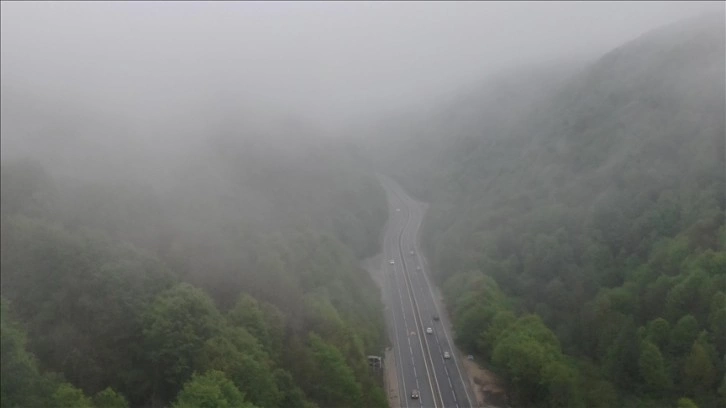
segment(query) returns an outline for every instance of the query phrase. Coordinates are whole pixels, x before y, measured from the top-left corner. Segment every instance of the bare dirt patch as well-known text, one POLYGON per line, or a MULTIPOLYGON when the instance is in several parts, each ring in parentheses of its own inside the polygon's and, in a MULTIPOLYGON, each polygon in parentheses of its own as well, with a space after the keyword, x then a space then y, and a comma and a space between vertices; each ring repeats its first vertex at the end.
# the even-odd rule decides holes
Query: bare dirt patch
POLYGON ((508 407, 506 393, 499 379, 492 372, 481 367, 474 361, 468 360, 465 356, 462 359, 463 365, 472 384, 472 388, 475 393, 478 407, 488 408, 501 408, 508 407))

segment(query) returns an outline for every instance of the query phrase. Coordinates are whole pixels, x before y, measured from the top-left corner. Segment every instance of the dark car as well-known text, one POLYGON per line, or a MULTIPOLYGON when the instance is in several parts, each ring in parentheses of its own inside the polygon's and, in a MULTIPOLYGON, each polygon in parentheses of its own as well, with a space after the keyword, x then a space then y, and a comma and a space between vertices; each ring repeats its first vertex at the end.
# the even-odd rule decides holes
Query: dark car
POLYGON ((434 315, 433 318, 434 321, 439 321, 440 319, 441 318, 437 315, 434 315))

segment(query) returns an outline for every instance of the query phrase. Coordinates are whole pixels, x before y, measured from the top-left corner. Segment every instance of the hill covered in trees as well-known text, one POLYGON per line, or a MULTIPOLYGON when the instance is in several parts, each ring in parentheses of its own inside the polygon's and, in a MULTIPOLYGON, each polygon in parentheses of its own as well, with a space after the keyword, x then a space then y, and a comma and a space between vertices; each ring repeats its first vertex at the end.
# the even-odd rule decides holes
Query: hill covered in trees
POLYGON ((509 73, 429 114, 380 126, 386 137, 368 145, 383 167, 417 196, 431 203, 423 236, 453 317, 458 344, 466 351, 480 356, 508 382, 514 406, 561 407, 726 407, 726 232, 723 213, 726 209, 724 15, 711 15, 684 21, 650 32, 581 67, 566 65, 509 73))
MULTIPOLYGON (((366 272, 358 268, 358 259, 375 252, 387 213, 384 191, 344 144, 322 139, 298 125, 258 118, 239 124, 212 119, 196 128, 206 130, 198 144, 175 158, 134 155, 119 139, 119 151, 88 148, 83 132, 104 130, 104 121, 85 128, 69 126, 84 115, 51 117, 36 108, 43 103, 6 105, 17 100, 4 99, 3 122, 5 149, 16 139, 42 146, 45 141, 61 148, 44 156, 42 148, 3 152, 0 262, 2 274, 2 407, 121 407, 126 406, 223 407, 384 407, 386 402, 379 378, 367 366, 366 354, 378 354, 385 344, 379 292, 366 272), (130 167, 126 173, 103 169, 103 163, 130 167), (55 132, 76 136, 59 143, 55 132)), ((119 129, 108 121, 109 132, 119 129)))

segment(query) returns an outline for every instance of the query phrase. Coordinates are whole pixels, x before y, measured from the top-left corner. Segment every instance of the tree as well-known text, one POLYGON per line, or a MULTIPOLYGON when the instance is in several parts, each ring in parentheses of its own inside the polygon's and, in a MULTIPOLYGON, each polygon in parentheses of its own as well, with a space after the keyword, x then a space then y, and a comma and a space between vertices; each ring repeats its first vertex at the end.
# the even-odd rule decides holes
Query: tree
POLYGON ((20 406, 28 404, 24 402, 33 391, 33 384, 39 379, 39 374, 32 356, 25 351, 26 343, 26 335, 5 316, 8 312, 6 303, 3 298, 0 307, 0 343, 2 352, 1 357, 1 374, 0 379, 1 405, 7 407, 20 406))
POLYGON ((193 374, 191 378, 184 386, 173 405, 174 408, 254 408, 254 405, 245 401, 243 394, 239 391, 231 381, 225 377, 224 373, 216 370, 211 370, 201 375, 197 374, 193 374))
POLYGON ((305 408, 306 399, 304 394, 295 383, 292 377, 287 371, 280 369, 276 369, 274 375, 277 386, 281 393, 281 398, 279 406, 287 408, 305 408))
POLYGON ((60 383, 59 379, 49 374, 41 375, 38 369, 35 357, 26 350, 26 334, 19 325, 10 318, 9 314, 8 305, 4 298, 0 298, 0 345, 1 349, 0 360, 0 406, 7 407, 20 407, 47 406, 52 404, 51 399, 52 395, 60 383))
POLYGON ((516 332, 508 336, 504 336, 497 342, 492 355, 492 362, 503 372, 505 377, 516 393, 521 394, 525 402, 529 402, 546 399, 547 394, 540 384, 543 384, 541 374, 544 367, 552 361, 553 355, 547 347, 521 332, 516 332))
POLYGON ((698 406, 691 400, 687 398, 680 398, 677 402, 677 408, 698 408, 698 406))
POLYGON ((636 384, 639 377, 639 356, 638 341, 634 324, 632 320, 628 320, 617 336, 613 344, 608 348, 607 353, 603 362, 603 368, 609 379, 615 384, 625 389, 631 389, 636 384))
POLYGON ((541 373, 542 377, 541 381, 547 386, 548 394, 548 403, 549 407, 554 408, 560 407, 565 408, 570 408, 585 407, 583 397, 578 386, 577 376, 577 372, 562 362, 551 362, 544 367, 541 373))
POLYGON ((52 400, 54 408, 65 408, 69 407, 80 408, 94 408, 90 399, 84 395, 82 391, 66 383, 59 386, 53 395, 52 400))
POLYGON ((143 317, 145 348, 155 367, 154 379, 156 394, 164 401, 169 401, 194 371, 194 364, 206 341, 221 331, 223 320, 210 298, 199 289, 183 283, 161 293, 145 313, 143 317))
POLYGON ((587 408, 608 408, 617 406, 618 398, 617 391, 609 381, 600 380, 586 386, 584 392, 585 392, 586 404, 587 408))
POLYGON ((494 311, 490 308, 477 304, 463 312, 454 322, 457 342, 461 346, 463 350, 470 351, 476 350, 477 346, 477 341, 492 316, 494 311))
POLYGON ((699 332, 698 327, 698 323, 694 316, 690 315, 686 315, 681 318, 678 321, 671 331, 671 342, 670 346, 673 353, 676 354, 685 354, 691 346, 698 335, 699 332))
POLYGON ((657 396, 662 395, 670 389, 672 385, 661 353, 657 346, 649 341, 645 341, 641 343, 640 356, 638 363, 641 375, 653 396, 657 396))
POLYGON ((724 374, 723 379, 722 377, 721 383, 717 391, 718 395, 718 400, 721 404, 726 406, 726 374, 724 374))
POLYGON ((264 345, 269 343, 269 335, 263 313, 260 309, 259 304, 256 299, 247 294, 241 294, 238 299, 233 309, 228 312, 228 320, 233 325, 245 328, 249 332, 254 336, 264 345))
POLYGON ((717 349, 721 354, 726 353, 726 307, 725 307, 712 311, 709 317, 709 326, 714 339, 714 343, 717 349))
POLYGON ((478 344, 480 350, 483 351, 491 352, 498 340, 499 336, 515 323, 516 317, 514 313, 508 310, 504 310, 496 313, 487 329, 481 334, 478 344))
POLYGON ((660 348, 667 346, 670 336, 670 325, 667 320, 659 317, 651 321, 647 324, 646 339, 652 343, 660 348))
POLYGON ((334 347, 326 343, 316 334, 310 333, 308 340, 309 346, 315 366, 315 371, 310 373, 313 386, 308 393, 316 402, 323 406, 354 407, 362 408, 362 391, 360 385, 356 381, 352 370, 347 366, 341 353, 334 347))
POLYGON ((690 352, 684 363, 682 375, 683 375, 683 384, 687 392, 692 393, 700 393, 709 390, 711 390, 716 380, 716 370, 703 344, 697 340, 693 343, 690 352))
POLYGON ((127 408, 129 407, 128 403, 125 398, 121 395, 117 394, 114 390, 109 387, 103 390, 96 394, 93 398, 93 402, 94 408, 127 408))

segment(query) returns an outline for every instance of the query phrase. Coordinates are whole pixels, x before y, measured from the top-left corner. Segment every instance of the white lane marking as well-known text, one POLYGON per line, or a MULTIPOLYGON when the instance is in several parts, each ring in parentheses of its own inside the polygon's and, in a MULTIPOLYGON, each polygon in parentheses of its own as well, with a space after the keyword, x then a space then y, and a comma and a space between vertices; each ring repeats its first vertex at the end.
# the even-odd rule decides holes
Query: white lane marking
MULTIPOLYGON (((423 220, 423 213, 418 223, 416 240, 414 240, 415 258, 422 267, 421 274, 428 289, 432 300, 435 312, 440 315, 438 305, 435 294, 434 294, 424 266, 423 265, 428 265, 428 260, 420 255, 419 237, 420 233, 420 226, 423 220)), ((458 374, 464 388, 466 398, 470 406, 471 404, 471 399, 469 393, 469 384, 464 379, 458 364, 456 355, 452 355, 458 374)), ((453 345, 453 343, 444 324, 441 325, 446 339, 449 345, 453 345)))
MULTIPOLYGON (((398 353, 397 364, 399 367, 398 374, 400 382, 399 387, 403 387, 403 394, 399 398, 403 397, 405 400, 405 407, 408 408, 408 390, 406 389, 405 376, 403 369, 403 355, 401 351, 400 342, 398 331, 396 328, 397 324, 396 323, 395 312, 394 308, 391 308, 391 314, 393 318, 395 337, 396 345, 398 349, 398 353)), ((401 391, 399 388, 399 393, 401 391)))
MULTIPOLYGON (((401 310, 404 320, 404 327, 408 333, 409 331, 408 322, 407 322, 404 303, 399 282, 399 277, 400 275, 396 269, 396 265, 394 263, 394 275, 393 277, 394 285, 398 294, 399 302, 401 306, 401 310)), ((420 388, 416 369, 415 360, 411 345, 410 336, 406 336, 409 348, 411 364, 413 368, 415 376, 416 389, 420 390, 420 388)), ((409 400, 410 394, 409 396, 408 390, 404 390, 403 398, 405 398, 406 402, 406 407, 408 407, 409 400)), ((402 371, 402 382, 406 382, 405 376, 402 371)), ((421 398, 419 398, 419 405, 422 406, 421 398)), ((397 335, 398 335, 397 327, 395 330, 397 335)))
MULTIPOLYGON (((401 351, 399 333, 397 329, 398 325, 396 321, 395 312, 395 296, 394 292, 390 290, 385 291, 389 294, 389 300, 392 306, 390 309, 394 327, 393 328, 396 347, 398 350, 398 356, 394 355, 398 369, 397 375, 399 383, 399 401, 403 398, 405 406, 407 408, 409 407, 408 391, 406 387, 405 375, 403 368, 403 355, 401 351)), ((386 237, 390 242, 390 234, 386 234, 384 241, 384 246, 383 250, 384 256, 383 262, 390 258, 386 257, 386 248, 390 248, 386 243, 386 237)), ((395 276, 390 277, 395 281, 395 276)), ((384 267, 389 264, 384 263, 384 267)), ((394 274, 395 272, 395 264, 394 266, 394 274)), ((385 228, 388 229, 388 224, 385 228)))
MULTIPOLYGON (((414 315, 414 320, 416 325, 423 329, 423 321, 420 315, 420 311, 414 301, 415 294, 414 294, 412 281, 407 271, 405 263, 405 255, 403 255, 403 249, 401 245, 401 240, 409 224, 411 214, 410 209, 407 208, 406 214, 407 214, 406 222, 399 236, 398 246, 401 253, 402 271, 404 275, 404 281, 407 287, 407 291, 412 311, 414 315), (415 320, 418 315, 418 321, 415 320)), ((419 343, 422 351, 422 355, 426 369, 427 376, 429 380, 429 385, 432 392, 434 407, 438 406, 435 397, 436 393, 434 392, 433 385, 431 382, 431 375, 433 375, 435 385, 439 395, 439 400, 443 408, 445 406, 436 374, 435 366, 433 368, 433 361, 428 344, 428 339, 424 336, 423 342, 420 335, 419 338, 419 343), (427 353, 429 359, 432 363, 431 371, 430 372, 426 359, 427 353), (422 343, 426 341, 426 347, 424 347, 422 343)), ((406 205, 404 200, 403 204, 406 205)))
MULTIPOLYGON (((430 282, 423 266, 424 263, 428 264, 428 262, 424 256, 422 264, 420 256, 420 249, 418 245, 418 235, 420 235, 420 226, 423 219, 423 214, 417 223, 417 233, 414 242, 415 257, 419 264, 422 265, 422 270, 421 272, 424 276, 423 280, 424 286, 427 286, 429 291, 435 312, 438 314, 438 305, 436 302, 435 296, 432 291, 430 282)), ((455 356, 451 356, 454 358, 455 365, 465 391, 465 396, 471 405, 471 401, 469 395, 468 385, 464 380, 459 367, 455 356)), ((447 332, 445 325, 442 325, 445 337, 448 342, 452 344, 447 332)), ((453 389, 453 386, 450 382, 450 386, 455 402, 456 400, 456 395, 453 389)), ((440 352, 441 350, 441 345, 438 339, 438 336, 435 336, 440 352)), ((444 367, 447 373, 447 377, 449 375, 445 360, 444 361, 444 367)))
MULTIPOLYGON (((413 302, 413 282, 408 275, 405 263, 404 255, 401 253, 402 258, 401 259, 403 276, 404 282, 407 288, 406 292, 407 292, 414 316, 414 320, 417 328, 423 329, 423 322, 420 315, 420 312, 413 302)), ((429 379, 428 383, 434 396, 433 384, 431 382, 428 364, 426 360, 426 354, 428 353, 429 360, 433 361, 430 351, 428 347, 428 342, 425 336, 418 336, 423 356, 427 376, 429 379), (425 350, 424 349, 421 337, 427 342, 427 346, 425 350)), ((406 215, 407 215, 406 221, 398 237, 398 248, 399 254, 402 250, 401 245, 401 240, 404 233, 410 222, 411 215, 409 210, 406 215)), ((439 392, 439 399, 443 405, 443 398, 440 387, 436 378, 435 367, 432 366, 435 385, 439 392)), ((404 311, 400 285, 396 284, 397 288, 403 311, 404 311)), ((434 397, 433 402, 435 407, 437 406, 437 402, 434 397)), ((391 192, 386 189, 389 194, 396 195, 396 192, 391 192)), ((396 276, 395 282, 397 283, 401 280, 396 276)), ((415 361, 412 356, 413 365, 415 368, 415 361)), ((419 400, 420 405, 423 406, 423 401, 419 400)), ((404 320, 407 320, 406 315, 404 312, 404 320)), ((416 384, 419 385, 417 377, 416 379, 416 384)), ((394 274, 399 276, 399 273, 394 274)))

